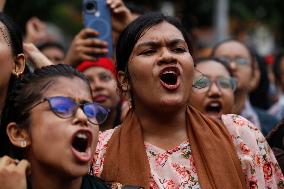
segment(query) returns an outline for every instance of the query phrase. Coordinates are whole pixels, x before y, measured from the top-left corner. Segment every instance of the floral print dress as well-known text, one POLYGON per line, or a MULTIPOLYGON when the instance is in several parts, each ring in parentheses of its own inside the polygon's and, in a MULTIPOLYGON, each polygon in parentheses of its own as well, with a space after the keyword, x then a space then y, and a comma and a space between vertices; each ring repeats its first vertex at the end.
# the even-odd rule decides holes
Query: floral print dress
MULTIPOLYGON (((252 123, 240 116, 232 114, 222 115, 222 119, 230 134, 238 156, 241 162, 242 169, 245 176, 248 188, 253 189, 284 189, 284 177, 271 149, 268 145, 264 137, 261 133, 252 123)), ((151 170, 150 188, 157 189, 176 189, 181 188, 196 189, 200 188, 198 177, 189 142, 185 141, 173 149, 165 150, 159 148, 149 143, 145 142, 145 147, 151 170)), ((103 169, 104 161, 104 156, 106 152, 108 142, 114 130, 114 129, 103 132, 99 136, 99 140, 90 173, 99 177, 103 169)))

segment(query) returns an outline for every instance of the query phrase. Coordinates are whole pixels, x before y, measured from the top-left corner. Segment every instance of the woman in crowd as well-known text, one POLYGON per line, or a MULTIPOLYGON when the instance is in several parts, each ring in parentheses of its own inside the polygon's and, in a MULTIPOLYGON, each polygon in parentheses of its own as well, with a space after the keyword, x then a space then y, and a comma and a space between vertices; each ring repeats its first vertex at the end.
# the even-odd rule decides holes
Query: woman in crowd
POLYGON ((132 106, 121 126, 104 132, 100 135, 96 153, 92 167, 91 173, 100 176, 107 181, 115 181, 124 184, 131 184, 141 186, 145 188, 239 188, 284 188, 284 178, 272 152, 263 136, 256 127, 242 117, 235 115, 228 115, 222 116, 223 125, 205 116, 194 108, 188 105, 188 99, 192 91, 192 85, 194 68, 190 50, 191 44, 184 29, 175 18, 165 16, 159 13, 150 13, 141 16, 131 23, 121 34, 117 44, 116 54, 118 73, 119 86, 122 91, 130 94, 132 106), (244 136, 239 133, 246 133, 244 136))
POLYGON ((258 69, 255 69, 257 65, 256 59, 250 49, 246 45, 241 42, 234 39, 229 39, 222 41, 214 46, 212 52, 212 56, 222 60, 222 61, 226 62, 233 73, 233 76, 237 79, 238 83, 237 88, 235 92, 235 98, 234 113, 242 116, 251 121, 257 128, 261 130, 264 135, 267 135, 272 128, 277 124, 277 119, 264 111, 264 110, 259 109, 252 106, 249 100, 249 92, 254 88, 259 77, 255 77, 257 73, 259 74, 258 69))
POLYGON ((82 74, 71 67, 66 65, 59 64, 45 67, 37 70, 31 74, 26 74, 21 81, 17 82, 15 89, 11 93, 11 97, 4 112, 3 125, 7 126, 0 129, 7 131, 9 139, 10 155, 18 159, 26 158, 31 164, 30 176, 28 178, 29 188, 80 189, 108 188, 103 181, 87 174, 89 167, 89 163, 94 153, 99 130, 99 125, 107 119, 108 110, 98 104, 93 102, 89 82, 82 74))
POLYGON ((98 103, 111 110, 110 111, 109 115, 106 121, 100 126, 100 131, 104 131, 108 129, 111 129, 120 124, 121 118, 121 100, 117 90, 116 71, 115 66, 110 58, 100 58, 96 61, 85 61, 77 66, 77 70, 81 72, 89 79, 91 86, 92 90, 93 100, 98 103))
POLYGON ((275 60, 273 66, 273 72, 277 86, 280 90, 279 98, 277 102, 275 102, 269 110, 270 111, 268 112, 277 117, 278 120, 282 120, 284 117, 284 97, 283 93, 284 89, 284 75, 283 77, 284 71, 284 52, 280 52, 276 55, 275 60))
POLYGON ((211 58, 204 59, 200 59, 195 61, 195 72, 193 80, 193 85, 192 94, 190 100, 190 104, 197 108, 203 113, 213 118, 220 120, 223 114, 228 114, 233 112, 234 100, 234 90, 236 89, 237 83, 236 79, 232 77, 230 70, 226 64, 217 59, 211 58))
MULTIPOLYGON (((0 47, 1 51, 0 56, 0 121, 0 127, 4 126, 1 124, 3 115, 3 110, 10 94, 8 92, 13 88, 15 80, 20 77, 25 71, 25 58, 23 52, 22 40, 20 31, 12 20, 4 14, 0 12, 0 47)), ((25 171, 29 168, 29 163, 25 160, 19 161, 11 158, 7 156, 3 157, 6 145, 5 141, 7 140, 5 133, 0 132, 0 184, 2 189, 20 189, 25 188, 26 184, 25 176, 27 172, 25 171), (14 163, 17 162, 17 164, 14 163)))

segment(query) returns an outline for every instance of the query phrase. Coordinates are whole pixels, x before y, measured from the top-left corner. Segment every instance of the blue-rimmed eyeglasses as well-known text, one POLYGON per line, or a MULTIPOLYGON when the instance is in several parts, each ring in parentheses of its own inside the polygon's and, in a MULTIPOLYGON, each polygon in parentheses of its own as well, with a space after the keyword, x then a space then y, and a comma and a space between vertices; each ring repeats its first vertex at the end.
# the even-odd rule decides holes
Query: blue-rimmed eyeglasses
POLYGON ((94 102, 92 103, 87 103, 81 104, 77 103, 72 99, 68 97, 60 96, 56 96, 52 97, 48 97, 44 98, 30 108, 29 107, 29 111, 38 105, 46 101, 48 101, 51 111, 56 115, 61 118, 69 118, 75 115, 78 108, 80 107, 83 111, 84 113, 87 117, 89 122, 93 124, 98 125, 102 124, 107 118, 109 111, 109 110, 94 102))
POLYGON ((231 77, 223 77, 223 76, 215 78, 214 80, 205 75, 198 71, 201 74, 199 74, 193 78, 193 92, 199 93, 203 93, 208 92, 214 82, 217 86, 219 90, 224 89, 224 90, 228 90, 228 89, 233 91, 236 89, 237 83, 236 79, 231 77))
POLYGON ((249 60, 247 58, 241 57, 238 56, 233 58, 225 56, 221 56, 216 58, 222 61, 227 64, 231 64, 229 63, 234 62, 238 64, 239 65, 240 65, 244 66, 249 65, 249 60))

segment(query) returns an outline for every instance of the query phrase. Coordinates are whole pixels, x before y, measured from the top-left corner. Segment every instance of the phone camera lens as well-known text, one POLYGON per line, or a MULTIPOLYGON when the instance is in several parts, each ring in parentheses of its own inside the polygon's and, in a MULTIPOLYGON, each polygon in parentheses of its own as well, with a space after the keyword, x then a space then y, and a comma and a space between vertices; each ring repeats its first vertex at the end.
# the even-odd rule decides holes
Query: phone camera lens
POLYGON ((85 10, 88 12, 95 12, 97 8, 96 3, 95 1, 90 1, 86 3, 85 6, 85 10))

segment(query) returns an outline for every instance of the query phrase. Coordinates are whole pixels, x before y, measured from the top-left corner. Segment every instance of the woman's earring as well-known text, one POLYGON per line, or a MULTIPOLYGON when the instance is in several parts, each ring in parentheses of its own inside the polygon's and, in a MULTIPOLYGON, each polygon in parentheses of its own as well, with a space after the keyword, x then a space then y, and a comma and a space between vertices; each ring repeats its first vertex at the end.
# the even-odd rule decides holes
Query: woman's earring
POLYGON ((22 148, 26 148, 27 144, 28 143, 24 140, 22 141, 21 142, 21 146, 22 148))
POLYGON ((128 86, 123 84, 121 87, 122 87, 122 91, 127 92, 128 90, 128 86))

